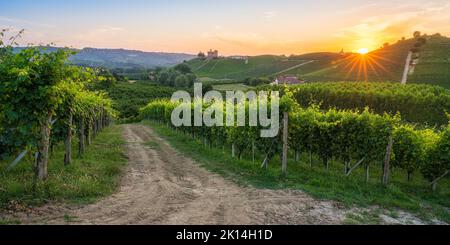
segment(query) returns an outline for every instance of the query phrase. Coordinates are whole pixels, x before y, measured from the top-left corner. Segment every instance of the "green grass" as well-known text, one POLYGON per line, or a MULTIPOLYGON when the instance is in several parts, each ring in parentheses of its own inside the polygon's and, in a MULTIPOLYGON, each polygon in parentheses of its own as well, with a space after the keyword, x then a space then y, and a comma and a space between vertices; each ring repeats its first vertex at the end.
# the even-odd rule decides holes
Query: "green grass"
POLYGON ((151 141, 146 141, 148 142, 144 142, 144 145, 152 149, 159 149, 160 147, 157 142, 151 141))
POLYGON ((17 225, 21 223, 19 220, 15 219, 0 219, 0 225, 17 225))
POLYGON ((250 87, 243 84, 238 83, 236 84, 221 84, 213 85, 213 89, 215 90, 222 91, 234 91, 238 90, 245 91, 252 87, 250 87))
MULTIPOLYGON (((276 156, 270 163, 267 171, 259 167, 263 154, 259 154, 257 162, 253 163, 250 156, 244 154, 243 160, 237 160, 231 157, 227 149, 224 153, 221 148, 205 148, 200 141, 193 141, 191 137, 174 131, 162 125, 146 121, 145 124, 151 126, 159 135, 167 140, 178 150, 194 159, 207 169, 234 181, 240 185, 250 185, 258 188, 281 189, 289 188, 303 190, 316 198, 336 200, 347 206, 355 205, 365 207, 376 205, 387 210, 403 209, 417 214, 421 217, 427 219, 437 217, 446 222, 450 222, 450 215, 448 209, 450 205, 450 183, 448 179, 441 182, 436 193, 431 192, 429 186, 417 172, 412 182, 405 182, 406 176, 404 172, 396 169, 391 174, 391 183, 387 188, 380 185, 381 166, 372 165, 369 183, 365 183, 363 168, 356 169, 349 178, 343 175, 343 164, 336 162, 332 162, 328 170, 315 158, 312 169, 307 162, 307 155, 303 154, 300 162, 288 161, 288 175, 284 178, 280 178, 280 160, 276 156)), ((226 149, 231 148, 226 145, 226 149)))
POLYGON ((408 82, 419 83, 428 83, 442 86, 450 89, 450 38, 440 37, 430 37, 425 45, 421 49, 419 60, 419 62, 416 66, 414 73, 408 77, 408 82))
POLYGON ((259 77, 272 75, 279 72, 307 61, 308 60, 289 59, 283 56, 265 55, 250 57, 247 65, 244 60, 238 60, 227 58, 221 58, 212 60, 194 59, 187 63, 198 77, 207 77, 210 79, 225 79, 242 80, 249 77, 259 77))
MULTIPOLYGON (((49 176, 47 180, 43 181, 36 181, 34 177, 32 162, 28 160, 21 163, 9 172, 5 170, 10 162, 0 162, 0 208, 8 208, 11 204, 28 205, 39 205, 52 202, 88 203, 113 193, 118 185, 121 172, 121 168, 126 164, 126 158, 123 147, 124 142, 121 136, 121 126, 113 126, 103 130, 94 140, 92 144, 88 147, 86 154, 81 159, 74 156, 73 163, 69 166, 64 166, 63 162, 64 154, 64 149, 62 145, 57 146, 49 161, 49 176)), ((76 152, 76 143, 74 141, 73 152, 76 152)))
POLYGON ((378 211, 363 211, 363 212, 359 214, 351 213, 347 214, 343 222, 344 224, 351 225, 362 225, 360 224, 369 225, 376 225, 381 223, 380 212, 378 211))

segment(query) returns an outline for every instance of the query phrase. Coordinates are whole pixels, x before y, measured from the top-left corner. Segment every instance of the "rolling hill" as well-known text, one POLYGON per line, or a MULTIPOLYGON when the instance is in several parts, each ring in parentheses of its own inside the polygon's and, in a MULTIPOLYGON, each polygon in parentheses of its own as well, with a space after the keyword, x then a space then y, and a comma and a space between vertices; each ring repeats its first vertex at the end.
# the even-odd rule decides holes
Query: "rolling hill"
POLYGON ((420 55, 419 62, 416 66, 415 70, 413 74, 409 76, 408 80, 409 82, 424 83, 429 83, 439 85, 450 89, 450 38, 441 37, 437 36, 431 36, 427 41, 420 55))
MULTIPOLYGON (((334 61, 326 67, 307 73, 296 73, 301 77, 309 81, 338 81, 342 80, 361 81, 392 81, 399 82, 402 76, 406 58, 409 50, 414 46, 415 39, 407 39, 369 53, 363 56, 356 54, 349 54, 344 58, 334 61)), ((426 83, 450 87, 450 38, 435 36, 428 36, 426 44, 420 48, 418 63, 415 68, 414 73, 408 76, 408 83, 426 83)))
MULTIPOLYGON (((141 69, 159 67, 157 66, 165 67, 175 65, 184 61, 189 60, 195 57, 194 55, 179 53, 148 52, 122 49, 107 49, 86 48, 82 49, 72 49, 77 52, 76 55, 69 57, 70 61, 77 65, 95 67, 104 67, 112 69, 118 68, 127 69, 141 69)), ((61 48, 58 47, 42 47, 47 52, 51 52, 61 48)), ((15 50, 20 50, 24 47, 19 47, 15 50)))
MULTIPOLYGON (((187 62, 197 76, 204 80, 235 80, 240 81, 248 77, 274 76, 280 74, 286 74, 295 75, 309 82, 324 81, 389 81, 400 82, 408 52, 416 43, 416 39, 406 39, 373 51, 365 55, 353 53, 335 53, 323 52, 298 55, 289 57, 268 55, 249 57, 248 64, 243 60, 237 60, 229 58, 222 58, 211 60, 196 58, 187 62)), ((425 45, 420 48, 420 56, 414 72, 408 78, 408 83, 428 83, 450 88, 450 38, 434 35, 426 37, 427 41, 425 45)))
POLYGON ((244 60, 228 58, 222 58, 210 60, 197 58, 189 61, 187 63, 197 76, 214 80, 242 80, 248 77, 254 77, 269 76, 307 62, 310 60, 296 59, 290 59, 283 56, 263 55, 261 56, 248 57, 248 63, 244 60))

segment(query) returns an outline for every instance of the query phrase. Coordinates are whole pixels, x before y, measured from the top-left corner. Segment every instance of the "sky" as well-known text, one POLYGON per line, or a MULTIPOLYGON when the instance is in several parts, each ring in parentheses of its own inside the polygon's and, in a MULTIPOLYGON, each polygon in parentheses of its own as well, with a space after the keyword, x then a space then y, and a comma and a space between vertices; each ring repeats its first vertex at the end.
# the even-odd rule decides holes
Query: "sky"
POLYGON ((362 0, 182 0, 9 0, 0 0, 0 29, 8 28, 12 34, 23 28, 25 32, 21 40, 21 44, 46 44, 53 43, 58 46, 76 47, 119 48, 148 51, 196 53, 212 49, 218 49, 221 55, 297 54, 320 51, 356 51, 362 48, 375 49, 386 42, 394 42, 404 36, 409 38, 415 30, 430 34, 439 33, 450 37, 450 0, 380 0, 376 1, 362 0))

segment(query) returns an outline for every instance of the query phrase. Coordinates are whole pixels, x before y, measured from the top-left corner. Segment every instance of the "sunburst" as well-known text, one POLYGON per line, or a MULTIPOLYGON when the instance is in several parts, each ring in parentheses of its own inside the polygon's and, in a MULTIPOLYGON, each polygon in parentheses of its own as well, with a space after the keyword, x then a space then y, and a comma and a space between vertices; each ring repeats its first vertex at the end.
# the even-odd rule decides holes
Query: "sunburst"
POLYGON ((369 81, 369 73, 373 73, 379 81, 383 79, 381 74, 387 74, 389 79, 395 78, 395 75, 382 64, 391 63, 395 64, 397 63, 388 59, 369 51, 368 49, 360 48, 357 53, 353 53, 340 60, 336 62, 336 66, 340 68, 340 72, 345 72, 345 80, 352 78, 359 81, 369 81))

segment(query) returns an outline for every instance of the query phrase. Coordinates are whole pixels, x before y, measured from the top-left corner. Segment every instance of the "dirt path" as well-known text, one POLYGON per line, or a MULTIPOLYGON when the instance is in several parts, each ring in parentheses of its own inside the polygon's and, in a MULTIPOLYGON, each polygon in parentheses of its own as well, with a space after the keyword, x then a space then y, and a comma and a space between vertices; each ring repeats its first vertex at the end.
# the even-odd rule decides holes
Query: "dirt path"
POLYGON ((63 224, 75 221, 76 224, 339 224, 345 219, 346 213, 355 211, 343 209, 336 202, 315 200, 301 191, 265 190, 239 187, 234 183, 204 169, 195 164, 190 158, 182 155, 175 150, 164 140, 155 135, 151 129, 144 125, 124 125, 124 137, 127 142, 127 153, 129 160, 120 188, 116 193, 93 204, 80 207, 57 206, 53 205, 42 207, 38 214, 29 215, 20 217, 23 223, 32 223, 63 224), (144 144, 150 141, 154 143, 144 144))

